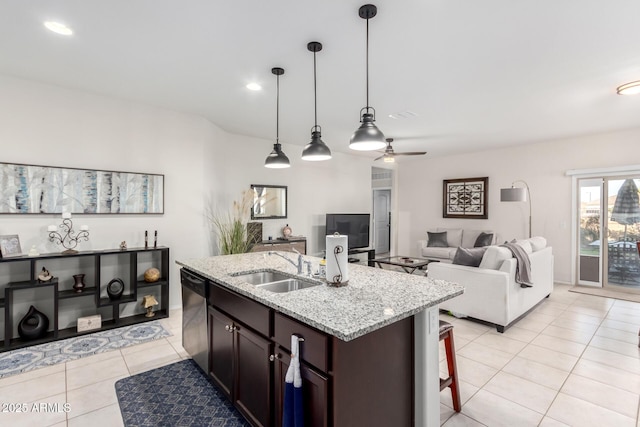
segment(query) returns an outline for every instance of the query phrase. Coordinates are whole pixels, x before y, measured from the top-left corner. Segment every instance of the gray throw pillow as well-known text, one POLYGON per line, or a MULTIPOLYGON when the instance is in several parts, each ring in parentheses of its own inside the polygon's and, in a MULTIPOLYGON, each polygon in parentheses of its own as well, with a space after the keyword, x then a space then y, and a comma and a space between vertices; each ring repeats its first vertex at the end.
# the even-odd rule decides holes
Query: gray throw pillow
POLYGON ((443 232, 427 232, 428 238, 427 247, 448 247, 447 236, 447 232, 445 231, 443 232))
POLYGON ((493 238, 493 233, 487 233, 483 232, 478 235, 478 236, 474 244, 474 247, 478 248, 479 247, 490 246, 492 242, 493 238))
POLYGON ((473 267, 478 267, 487 248, 486 247, 476 248, 465 248, 459 247, 456 252, 452 263, 455 264, 473 267))

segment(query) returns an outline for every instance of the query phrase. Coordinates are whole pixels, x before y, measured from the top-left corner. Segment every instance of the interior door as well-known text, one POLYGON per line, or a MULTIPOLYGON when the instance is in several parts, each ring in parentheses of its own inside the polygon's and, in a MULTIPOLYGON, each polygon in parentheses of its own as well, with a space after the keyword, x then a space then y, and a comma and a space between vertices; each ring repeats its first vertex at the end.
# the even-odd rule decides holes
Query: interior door
POLYGON ((390 216, 391 196, 391 190, 387 189, 376 189, 374 192, 374 207, 373 211, 374 223, 374 247, 376 254, 388 253, 390 250, 391 220, 390 216))

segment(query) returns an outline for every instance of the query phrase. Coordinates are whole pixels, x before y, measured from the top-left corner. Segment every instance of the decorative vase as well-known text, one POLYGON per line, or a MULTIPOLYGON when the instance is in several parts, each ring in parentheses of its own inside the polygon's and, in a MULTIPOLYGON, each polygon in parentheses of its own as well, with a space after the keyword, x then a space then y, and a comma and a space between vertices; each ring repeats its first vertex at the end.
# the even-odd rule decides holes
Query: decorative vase
POLYGON ((79 293, 84 292, 83 291, 86 286, 84 282, 84 280, 85 274, 76 274, 78 275, 73 275, 74 281, 73 289, 74 289, 76 293, 79 293))
POLYGON ((118 278, 113 278, 108 284, 106 290, 110 300, 116 300, 120 299, 124 291, 124 282, 118 278))
POLYGON ((46 334, 49 324, 49 320, 45 314, 39 311, 32 305, 26 315, 21 320, 18 325, 18 333, 21 338, 25 340, 32 340, 40 338, 46 334))

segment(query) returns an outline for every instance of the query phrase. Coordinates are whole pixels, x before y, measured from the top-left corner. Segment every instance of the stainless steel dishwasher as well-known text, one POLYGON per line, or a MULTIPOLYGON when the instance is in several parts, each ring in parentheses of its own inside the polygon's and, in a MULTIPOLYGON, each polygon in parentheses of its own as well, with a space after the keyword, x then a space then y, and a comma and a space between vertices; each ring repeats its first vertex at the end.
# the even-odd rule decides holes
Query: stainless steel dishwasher
POLYGON ((183 320, 182 323, 182 346, 205 373, 209 374, 209 358, 208 356, 209 352, 207 326, 207 293, 208 287, 207 279, 201 277, 182 268, 180 273, 181 277, 182 291, 183 320))

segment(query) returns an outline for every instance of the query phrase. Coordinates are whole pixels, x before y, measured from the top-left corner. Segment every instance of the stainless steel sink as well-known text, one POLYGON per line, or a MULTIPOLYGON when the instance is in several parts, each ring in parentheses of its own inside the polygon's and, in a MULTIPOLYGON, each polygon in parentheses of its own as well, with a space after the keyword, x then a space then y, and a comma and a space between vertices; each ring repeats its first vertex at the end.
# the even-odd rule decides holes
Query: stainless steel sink
POLYGON ((238 273, 233 275, 255 286, 268 291, 279 293, 284 293, 296 290, 303 289, 320 285, 321 282, 304 279, 276 271, 272 270, 266 270, 264 271, 245 273, 238 273))
POLYGON ((267 283, 262 284, 257 286, 257 287, 273 292, 280 293, 284 293, 301 289, 303 289, 320 285, 320 283, 316 282, 309 281, 297 279, 289 278, 289 279, 267 283))
POLYGON ((234 276, 239 277, 243 280, 254 285, 259 285, 285 280, 292 277, 276 271, 265 271, 246 273, 241 273, 234 276))

